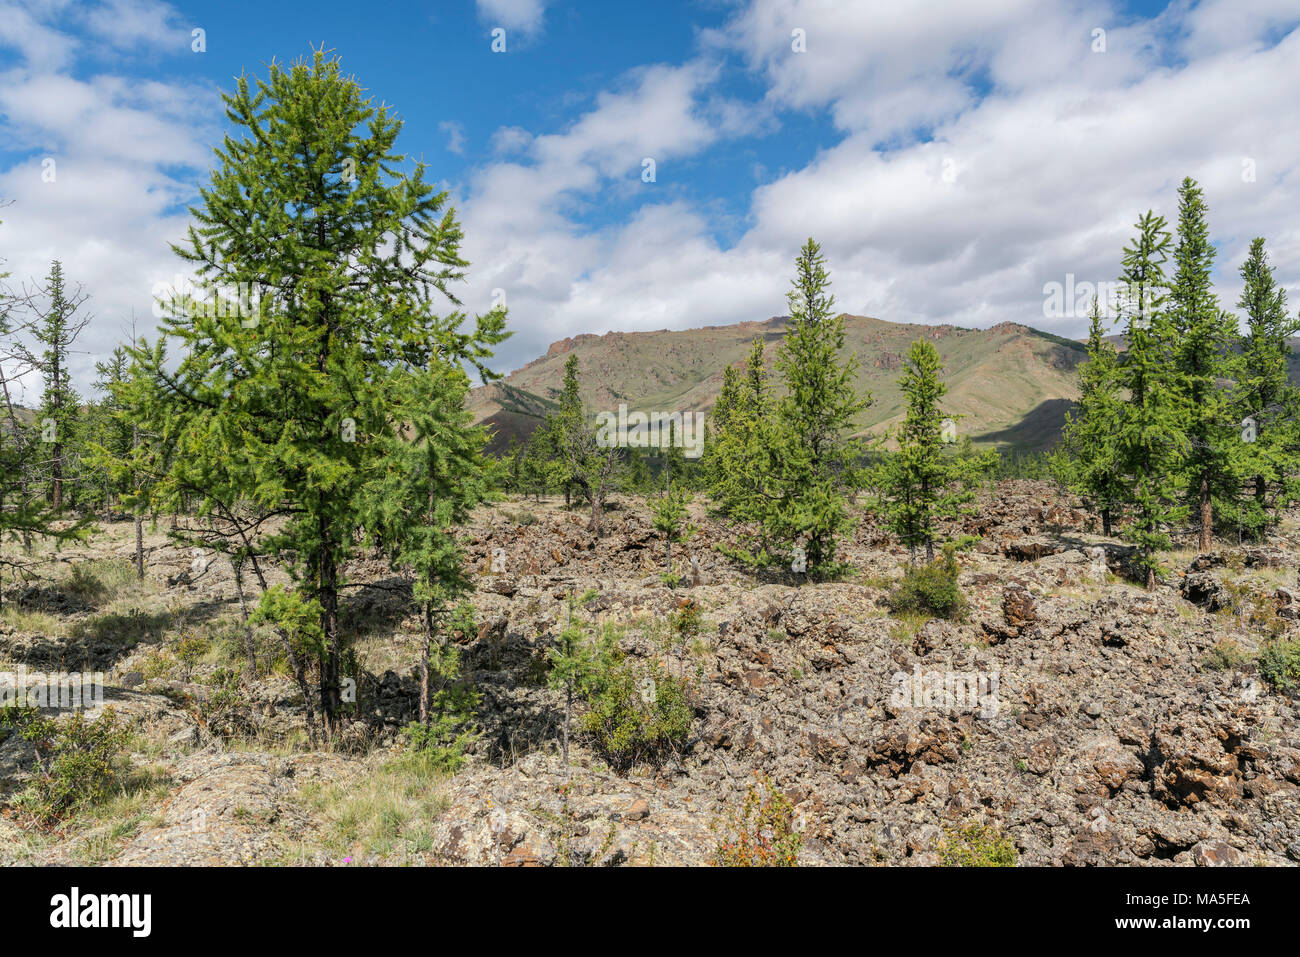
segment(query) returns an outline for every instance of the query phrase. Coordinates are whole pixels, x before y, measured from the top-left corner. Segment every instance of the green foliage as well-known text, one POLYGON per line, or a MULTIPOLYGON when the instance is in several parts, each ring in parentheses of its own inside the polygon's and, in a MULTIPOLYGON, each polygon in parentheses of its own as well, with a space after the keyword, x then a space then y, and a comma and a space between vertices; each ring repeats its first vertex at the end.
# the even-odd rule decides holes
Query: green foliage
POLYGON ((672 545, 690 537, 694 530, 685 525, 689 504, 693 497, 678 483, 651 501, 652 519, 653 527, 664 535, 665 545, 665 566, 671 575, 672 563, 672 545))
POLYGON ((258 604, 250 615, 250 623, 255 624, 268 624, 283 633, 295 653, 318 653, 321 647, 320 606, 316 600, 305 598, 299 590, 276 584, 263 592, 258 604))
POLYGON ((471 332, 461 331, 465 313, 434 314, 436 296, 458 305, 450 288, 468 265, 460 256, 461 231, 443 193, 427 183, 422 163, 404 173, 405 157, 394 149, 402 124, 388 107, 376 106, 334 58, 319 52, 288 67, 274 61, 254 86, 243 76, 225 102, 233 128, 217 152, 217 166, 200 196, 186 242, 172 248, 195 269, 209 302, 172 301, 157 344, 131 350, 143 373, 131 401, 155 437, 139 465, 160 475, 154 502, 193 497, 201 513, 226 512, 241 501, 259 513, 259 528, 282 518, 256 545, 288 568, 295 586, 315 603, 320 700, 327 722, 340 707, 341 675, 348 637, 339 627, 341 570, 362 545, 380 542, 427 583, 455 563, 444 530, 462 496, 481 496, 486 479, 474 445, 481 439, 457 408, 467 388, 463 365, 491 377, 484 364, 504 334, 504 309, 477 316, 471 332), (260 297, 253 315, 215 304, 238 283, 260 297), (418 519, 418 529, 397 539, 398 513, 418 519), (393 463, 410 429, 417 440, 393 463), (168 361, 167 344, 179 345, 180 362, 168 361), (465 485, 442 498, 441 482, 465 485), (425 524, 431 494, 435 521, 425 524))
POLYGON ((1292 693, 1300 690, 1300 640, 1274 640, 1265 643, 1262 647, 1258 659, 1259 672, 1266 682, 1279 692, 1292 693))
POLYGON ((992 826, 974 823, 961 828, 945 828, 944 837, 938 848, 942 866, 953 867, 1015 867, 1018 859, 1018 853, 1012 840, 992 826))
POLYGON ((903 577, 890 594, 888 600, 889 607, 897 614, 906 616, 920 614, 947 619, 959 619, 965 614, 968 604, 958 585, 960 569, 956 561, 954 548, 948 546, 939 558, 925 565, 910 565, 905 569, 903 577))
POLYGON ((724 372, 723 393, 716 408, 701 469, 713 500, 724 514, 757 527, 755 553, 771 559, 798 546, 803 548, 808 570, 815 573, 836 562, 836 540, 850 528, 846 494, 859 486, 860 443, 849 439, 854 417, 872 401, 855 393, 856 355, 840 360, 845 341, 843 316, 834 314, 834 299, 828 292, 830 280, 819 245, 809 238, 796 260, 796 275, 788 296, 791 320, 774 362, 785 390, 779 401, 770 396, 763 363, 763 342, 756 339, 743 372, 724 372))
POLYGON ((936 522, 970 513, 978 484, 996 460, 996 452, 976 453, 970 443, 963 443, 956 451, 946 450, 940 401, 948 390, 941 379, 942 363, 933 343, 921 338, 912 344, 900 385, 909 402, 903 423, 894 435, 899 447, 876 466, 873 483, 878 492, 874 504, 888 526, 913 553, 924 548, 926 559, 933 561, 936 543, 943 544, 936 522))
POLYGON ((740 808, 731 810, 724 820, 714 822, 711 828, 717 835, 717 842, 709 858, 710 865, 726 867, 782 867, 797 866, 802 843, 802 835, 796 826, 793 806, 788 797, 778 790, 770 778, 761 777, 756 785, 751 785, 740 808))
POLYGON ((1210 237, 1202 191, 1193 180, 1185 177, 1179 189, 1178 239, 1173 256, 1176 269, 1168 291, 1168 315, 1173 336, 1171 353, 1174 383, 1186 411, 1184 468, 1186 472, 1184 497, 1195 521, 1201 526, 1200 549, 1210 549, 1215 505, 1236 519, 1241 488, 1249 469, 1251 455, 1242 440, 1239 407, 1233 393, 1221 383, 1238 379, 1242 367, 1236 350, 1237 338, 1236 318, 1219 307, 1211 280, 1215 249, 1210 237))
POLYGON ((578 728, 591 736, 596 749, 612 768, 623 772, 640 763, 661 764, 668 756, 682 753, 689 736, 693 717, 685 681, 674 677, 656 664, 641 668, 635 667, 620 654, 615 646, 610 646, 599 659, 585 699, 587 710, 579 719, 578 728))
POLYGON ((460 651, 453 646, 438 646, 431 655, 430 676, 435 686, 430 696, 427 722, 411 722, 402 731, 408 747, 431 771, 452 773, 463 767, 467 750, 480 733, 473 719, 482 696, 462 677, 460 651))
POLYGON ((1118 423, 1125 410, 1119 387, 1119 359, 1114 346, 1106 341, 1099 301, 1094 297, 1091 310, 1088 343, 1088 361, 1079 366, 1080 396, 1077 415, 1066 414, 1063 442, 1075 464, 1068 484, 1103 518, 1103 530, 1109 536, 1112 522, 1123 500, 1124 485, 1122 474, 1118 467, 1119 449, 1116 439, 1118 423))
POLYGON ((1241 367, 1237 385, 1238 408, 1243 427, 1254 426, 1255 442, 1246 444, 1246 469, 1250 475, 1251 495, 1239 504, 1236 515, 1224 515, 1226 522, 1235 520, 1251 537, 1262 538, 1268 526, 1277 522, 1280 506, 1298 497, 1296 481, 1300 468, 1300 394, 1290 381, 1288 372, 1291 355, 1289 340, 1300 328, 1300 324, 1287 315, 1286 291, 1275 281, 1262 238, 1255 238, 1240 271, 1244 287, 1237 305, 1244 311, 1248 331, 1242 344, 1241 367))
POLYGON ((1168 285, 1164 270, 1170 239, 1165 219, 1149 211, 1139 218, 1136 238, 1124 248, 1120 281, 1124 295, 1118 305, 1128 347, 1119 366, 1118 382, 1128 398, 1116 427, 1116 466, 1124 477, 1123 499, 1130 516, 1120 535, 1136 547, 1135 563, 1149 586, 1154 584, 1158 566, 1158 552, 1170 546, 1167 528, 1186 516, 1179 476, 1183 466, 1183 439, 1187 410, 1175 383, 1171 353, 1174 330, 1165 312, 1168 285))
POLYGON ((591 507, 591 529, 598 537, 601 533, 603 512, 607 496, 624 482, 624 457, 613 435, 603 442, 592 425, 592 416, 580 397, 578 357, 571 354, 566 362, 564 382, 559 400, 559 409, 548 421, 549 441, 558 454, 558 484, 581 493, 591 507))
POLYGON ((36 709, 0 708, 0 730, 16 733, 34 747, 37 761, 34 777, 28 786, 12 803, 14 810, 22 817, 42 827, 50 827, 77 810, 100 803, 110 797, 120 780, 127 734, 110 708, 89 722, 79 709, 62 721, 42 717, 36 709))
POLYGON ((779 439, 764 359, 763 339, 755 338, 743 370, 725 369, 722 390, 706 428, 706 442, 701 467, 711 498, 719 512, 739 522, 761 524, 769 506, 768 487, 779 464, 779 439))

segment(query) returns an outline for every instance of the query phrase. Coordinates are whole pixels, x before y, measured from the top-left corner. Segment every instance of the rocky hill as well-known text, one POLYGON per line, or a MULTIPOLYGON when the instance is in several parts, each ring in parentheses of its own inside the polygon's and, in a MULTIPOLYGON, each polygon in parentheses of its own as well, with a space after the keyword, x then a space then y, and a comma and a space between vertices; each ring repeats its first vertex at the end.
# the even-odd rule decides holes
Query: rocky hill
MULTIPOLYGON (((860 434, 882 430, 902 418, 903 404, 897 383, 908 347, 917 337, 931 338, 943 359, 948 386, 947 411, 960 416, 960 429, 978 441, 1032 449, 1048 447, 1058 439, 1065 412, 1077 395, 1076 367, 1087 355, 1080 344, 1010 322, 984 330, 893 323, 872 318, 846 315, 846 352, 856 352, 860 365, 856 388, 875 399, 858 419, 860 434)), ((645 411, 710 411, 716 399, 725 367, 742 363, 755 337, 765 341, 765 356, 770 367, 789 320, 779 317, 764 321, 677 331, 621 332, 567 338, 553 343, 545 354, 496 383, 473 390, 470 405, 478 420, 488 422, 496 432, 495 451, 507 443, 510 436, 525 437, 553 405, 569 354, 577 355, 583 396, 594 410, 616 410, 620 403, 645 411)))
MULTIPOLYGON (((985 494, 964 528, 984 540, 959 561, 970 612, 955 622, 894 615, 886 601, 907 556, 865 515, 841 554, 856 570, 841 582, 811 583, 792 573, 755 575, 717 552, 735 533, 693 506, 696 534, 678 553, 698 559, 698 574, 674 589, 662 582, 663 548, 643 500, 619 497, 600 539, 554 501, 515 501, 478 511, 465 533, 476 571, 476 628, 456 638, 466 676, 479 693, 478 738, 455 776, 417 774, 406 761, 398 730, 415 714, 418 622, 383 561, 354 562, 344 620, 357 631, 357 709, 333 753, 306 748, 301 697, 282 669, 229 693, 238 611, 229 568, 217 562, 196 575, 191 554, 150 533, 150 575, 140 584, 121 571, 131 551, 130 524, 112 525, 94 543, 65 547, 61 558, 84 571, 10 596, 0 634, 0 670, 103 669, 107 702, 132 730, 130 793, 47 832, 0 814, 0 863, 699 864, 718 846, 714 825, 742 804, 758 773, 772 779, 793 805, 803 864, 935 864, 956 833, 997 834, 1022 865, 1294 864, 1300 856, 1300 700, 1265 680, 1258 658, 1267 641, 1300 636, 1300 527, 1291 515, 1270 545, 1168 554, 1161 586, 1149 593, 1124 581, 1126 549, 1098 536, 1081 507, 1046 483, 1005 482, 985 494), (567 594, 595 591, 573 614, 585 628, 614 627, 627 660, 687 676, 693 724, 684 750, 660 768, 641 763, 620 774, 576 734, 567 769, 558 755, 564 695, 546 682, 546 652, 568 620, 567 594), (688 596, 703 609, 701 640, 684 648, 666 640, 665 619, 688 596), (978 677, 974 699, 930 700, 934 679, 978 677), (196 661, 185 644, 207 635, 212 647, 196 661)), ((0 736, 0 803, 22 790, 35 770, 31 745, 16 735, 0 736)))

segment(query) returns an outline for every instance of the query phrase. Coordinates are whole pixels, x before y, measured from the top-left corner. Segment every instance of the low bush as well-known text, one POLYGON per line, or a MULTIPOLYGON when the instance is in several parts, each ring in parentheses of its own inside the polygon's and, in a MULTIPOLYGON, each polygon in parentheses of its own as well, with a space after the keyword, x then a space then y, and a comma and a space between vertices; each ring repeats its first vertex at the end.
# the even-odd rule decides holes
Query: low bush
POLYGON ((7 707, 0 710, 0 733, 16 733, 34 746, 37 767, 33 779, 11 804, 17 815, 45 828, 51 826, 80 808, 97 804, 107 799, 117 786, 125 764, 123 755, 128 733, 119 723, 111 709, 105 711, 91 722, 80 709, 62 722, 40 716, 38 710, 7 707))
POLYGON ((777 867, 796 866, 802 843, 802 835, 796 826, 793 805, 787 797, 779 791, 771 780, 764 777, 750 787, 740 808, 732 810, 723 821, 714 823, 712 829, 718 836, 718 841, 709 859, 710 865, 730 867, 777 867))
POLYGON ((910 566, 905 570, 903 578, 888 597, 888 605, 893 612, 904 615, 922 613, 945 619, 957 619, 963 616, 967 608, 967 602, 958 585, 960 570, 953 551, 947 549, 943 555, 927 565, 910 566))
POLYGON ((585 696, 587 710, 578 720, 578 729, 590 735, 596 749, 612 768, 622 772, 641 762, 659 765, 670 755, 679 754, 685 747, 692 724, 693 714, 688 698, 686 681, 673 676, 655 664, 643 669, 636 669, 614 649, 601 661, 585 696))
POLYGON ((992 826, 975 823, 962 828, 946 828, 938 850, 943 867, 1016 867, 1018 853, 1011 839, 992 826))
POLYGON ((1259 671, 1264 680, 1277 691, 1289 693, 1300 689, 1300 640, 1276 640, 1265 643, 1261 649, 1258 660, 1259 671))

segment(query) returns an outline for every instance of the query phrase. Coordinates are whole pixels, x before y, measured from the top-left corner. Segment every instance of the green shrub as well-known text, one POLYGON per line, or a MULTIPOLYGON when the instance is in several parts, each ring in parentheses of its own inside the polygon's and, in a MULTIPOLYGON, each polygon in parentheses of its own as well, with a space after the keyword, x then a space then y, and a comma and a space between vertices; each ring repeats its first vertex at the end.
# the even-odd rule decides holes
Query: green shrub
POLYGON ((947 619, 957 619, 965 614, 967 603, 958 586, 959 568, 953 550, 947 549, 943 555, 927 565, 906 567, 902 580, 889 595, 888 604, 893 612, 904 615, 920 613, 947 619))
POLYGON ((460 649, 452 645, 435 645, 430 648, 429 676, 430 684, 428 724, 413 721, 402 730, 412 757, 422 763, 430 773, 454 773, 463 765, 468 748, 480 735, 474 719, 482 697, 463 675, 460 649))
POLYGON ((740 808, 732 810, 724 821, 714 823, 711 828, 718 836, 718 840, 708 862, 715 866, 738 867, 775 867, 796 866, 802 843, 802 834, 796 829, 793 806, 788 798, 778 790, 769 778, 760 778, 757 786, 751 785, 740 808))
POLYGON ((1248 660, 1248 656, 1244 654, 1236 642, 1229 639, 1218 641, 1202 658, 1201 662, 1203 669, 1217 671, 1227 671, 1239 667, 1248 660))
POLYGON ((62 722, 42 717, 37 710, 8 707, 0 711, 0 727, 17 733, 34 746, 37 762, 35 776, 28 786, 11 804, 18 814, 43 827, 49 827, 78 809, 100 803, 109 797, 120 781, 127 735, 110 708, 92 721, 87 721, 84 711, 78 710, 62 722))
POLYGON ((1258 661, 1260 676, 1277 691, 1290 692, 1300 689, 1300 640, 1281 641, 1277 640, 1265 643, 1260 652, 1258 661))
POLYGON ((943 866, 956 867, 1012 867, 1016 865, 1018 853, 1011 839, 993 827, 976 823, 959 829, 946 828, 938 849, 943 866))
POLYGON ((656 664, 637 670, 611 647, 599 663, 586 696, 587 711, 579 718, 578 728, 592 737, 595 748, 614 769, 622 771, 642 762, 658 765, 670 755, 680 753, 686 745, 693 718, 685 680, 674 677, 656 664))

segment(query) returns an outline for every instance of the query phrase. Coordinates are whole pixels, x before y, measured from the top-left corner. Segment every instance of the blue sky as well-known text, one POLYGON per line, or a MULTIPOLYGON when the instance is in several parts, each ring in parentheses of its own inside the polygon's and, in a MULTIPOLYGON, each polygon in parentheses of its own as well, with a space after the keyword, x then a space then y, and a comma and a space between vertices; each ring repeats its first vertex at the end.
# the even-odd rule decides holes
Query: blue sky
POLYGON ((936 0, 906 4, 820 0, 723 0, 637 4, 551 0, 352 3, 164 3, 159 0, 0 0, 0 201, 0 253, 14 285, 31 284, 57 256, 91 296, 78 378, 120 337, 133 309, 147 330, 153 285, 181 271, 166 242, 178 238, 224 123, 217 92, 274 58, 292 60, 323 44, 378 98, 394 106, 407 122, 399 146, 447 184, 464 225, 471 271, 462 293, 468 306, 486 310, 496 289, 505 292, 516 335, 498 355, 503 371, 522 365, 557 339, 582 333, 729 323, 781 314, 794 251, 808 234, 824 242, 841 309, 897 321, 985 326, 1008 320, 1078 336, 1084 317, 1046 309, 1046 284, 1111 281, 1132 222, 1148 206, 1174 217, 1174 189, 1184 174, 1202 181, 1210 207, 1224 307, 1236 304, 1236 269, 1252 236, 1265 235, 1280 278, 1300 299, 1300 7, 1292 0, 1109 3, 1102 0, 936 0), (491 30, 505 29, 506 52, 493 53, 491 30), (642 182, 644 159, 655 160, 655 182, 642 182), (204 30, 205 51, 191 51, 195 28, 204 30))

